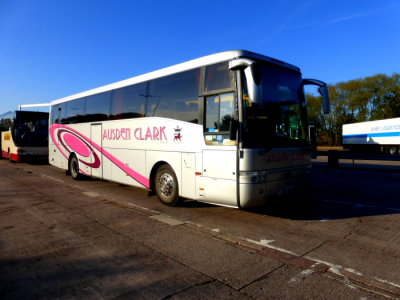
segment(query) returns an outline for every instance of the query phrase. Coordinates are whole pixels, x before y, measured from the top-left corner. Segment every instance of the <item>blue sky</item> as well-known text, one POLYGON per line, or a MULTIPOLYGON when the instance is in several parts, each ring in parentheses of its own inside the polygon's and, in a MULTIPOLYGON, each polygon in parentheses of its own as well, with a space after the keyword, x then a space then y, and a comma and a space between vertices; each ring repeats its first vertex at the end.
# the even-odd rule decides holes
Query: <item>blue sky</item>
POLYGON ((255 1, 193 0, 142 0, 0 0, 0 114, 17 108, 18 104, 44 103, 66 96, 206 55, 226 50, 245 49, 280 59, 300 67, 304 77, 314 78, 333 83, 384 73, 389 75, 400 72, 400 0, 373 1, 276 0, 255 1))

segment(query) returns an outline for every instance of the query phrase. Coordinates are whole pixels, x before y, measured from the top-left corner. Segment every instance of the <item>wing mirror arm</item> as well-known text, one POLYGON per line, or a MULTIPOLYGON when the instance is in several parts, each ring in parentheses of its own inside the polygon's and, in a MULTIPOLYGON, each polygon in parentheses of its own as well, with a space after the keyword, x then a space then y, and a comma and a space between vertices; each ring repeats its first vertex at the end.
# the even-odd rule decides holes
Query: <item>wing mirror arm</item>
POLYGON ((262 98, 262 88, 259 70, 258 63, 254 60, 246 58, 239 58, 229 62, 229 69, 233 71, 239 70, 243 70, 245 75, 248 92, 250 99, 255 103, 260 102, 262 98))
POLYGON ((330 110, 330 101, 329 96, 328 85, 324 82, 319 80, 313 79, 303 79, 303 86, 306 85, 315 85, 319 87, 318 90, 320 94, 322 97, 322 105, 324 114, 329 114, 330 110))

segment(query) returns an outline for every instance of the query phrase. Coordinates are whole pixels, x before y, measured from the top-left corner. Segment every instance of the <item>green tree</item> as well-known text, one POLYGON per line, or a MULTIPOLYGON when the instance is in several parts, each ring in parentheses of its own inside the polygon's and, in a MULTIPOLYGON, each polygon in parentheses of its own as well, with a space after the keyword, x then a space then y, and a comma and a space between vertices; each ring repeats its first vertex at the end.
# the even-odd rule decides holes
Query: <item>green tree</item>
POLYGON ((328 115, 324 115, 321 109, 321 101, 320 97, 308 94, 306 96, 308 102, 309 116, 310 124, 316 125, 319 144, 334 145, 341 145, 342 125, 344 124, 391 118, 400 117, 400 74, 395 73, 391 76, 381 74, 334 84, 329 86, 329 90, 331 102, 331 113, 328 115))

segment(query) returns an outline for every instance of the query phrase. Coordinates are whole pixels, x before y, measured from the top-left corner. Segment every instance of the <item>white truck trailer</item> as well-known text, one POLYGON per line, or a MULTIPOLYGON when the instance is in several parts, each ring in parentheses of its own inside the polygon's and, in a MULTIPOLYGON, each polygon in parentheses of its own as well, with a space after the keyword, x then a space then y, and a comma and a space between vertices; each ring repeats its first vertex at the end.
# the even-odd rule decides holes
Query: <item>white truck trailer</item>
POLYGON ((362 152, 380 151, 394 155, 396 154, 400 154, 400 118, 389 119, 372 121, 349 124, 344 124, 342 134, 343 146, 347 149, 351 149, 362 152))

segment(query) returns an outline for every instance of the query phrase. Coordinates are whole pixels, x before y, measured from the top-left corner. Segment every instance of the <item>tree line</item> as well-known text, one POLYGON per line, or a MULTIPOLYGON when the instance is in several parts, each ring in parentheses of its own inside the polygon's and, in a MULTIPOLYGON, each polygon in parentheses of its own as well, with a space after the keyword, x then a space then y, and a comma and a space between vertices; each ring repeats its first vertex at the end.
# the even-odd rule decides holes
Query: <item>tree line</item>
POLYGON ((376 120, 400 117, 400 73, 395 73, 392 75, 379 74, 372 76, 338 83, 333 85, 329 85, 330 101, 331 111, 329 115, 324 115, 321 108, 321 97, 309 94, 307 94, 310 124, 315 126, 317 130, 318 145, 341 145, 342 141, 342 125, 344 124, 376 120))

